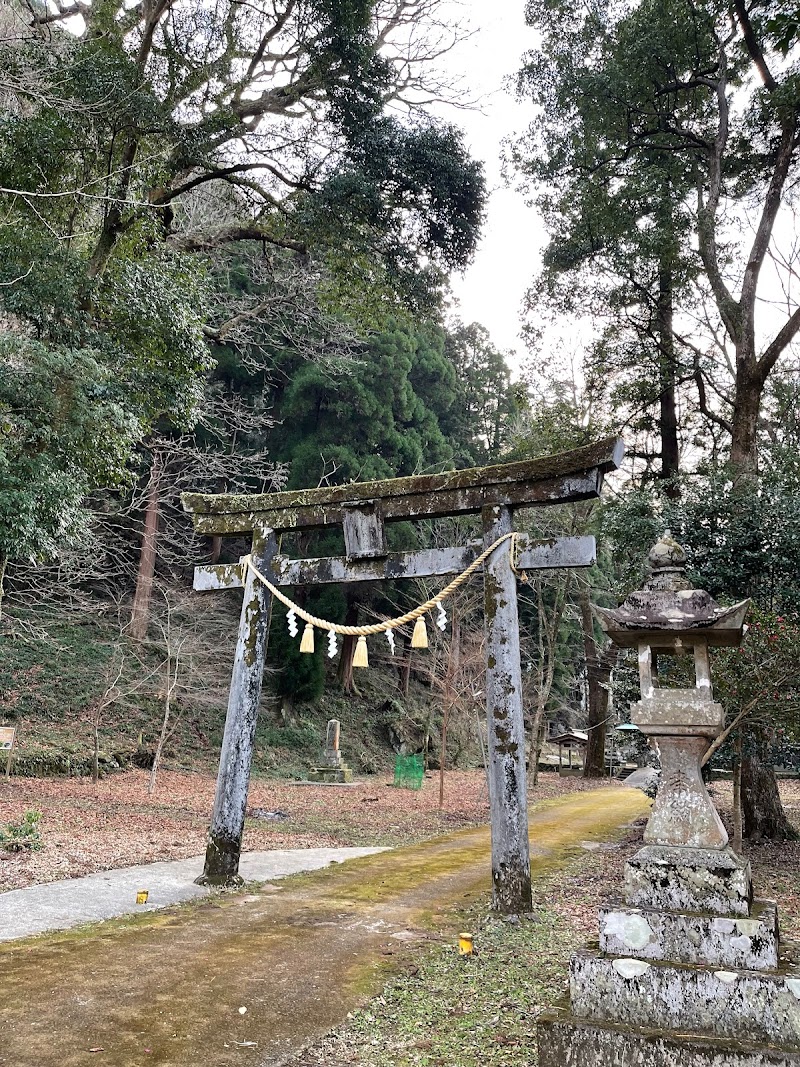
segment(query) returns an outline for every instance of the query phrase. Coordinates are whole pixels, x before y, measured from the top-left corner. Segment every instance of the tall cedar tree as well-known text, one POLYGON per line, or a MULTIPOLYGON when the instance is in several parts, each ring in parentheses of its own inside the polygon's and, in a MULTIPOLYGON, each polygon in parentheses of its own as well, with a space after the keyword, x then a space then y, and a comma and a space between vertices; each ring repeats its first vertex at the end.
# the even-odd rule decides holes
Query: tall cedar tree
MULTIPOLYGON (((521 89, 541 109, 528 138, 517 146, 517 162, 542 191, 539 198, 554 233, 546 258, 546 279, 564 275, 588 310, 601 303, 604 316, 627 317, 632 304, 639 308, 637 329, 648 328, 657 374, 646 360, 650 399, 661 401, 663 473, 673 474, 676 438, 670 394, 681 377, 694 383, 696 405, 705 417, 730 435, 730 459, 740 479, 755 479, 758 463, 758 421, 767 378, 800 328, 800 309, 791 296, 767 314, 760 298, 776 287, 772 267, 788 255, 786 277, 796 265, 782 237, 780 219, 792 206, 800 156, 800 89, 798 81, 800 50, 796 5, 783 0, 762 4, 646 0, 624 8, 602 2, 588 5, 570 0, 529 0, 526 17, 543 35, 521 76, 521 89), (681 319, 680 337, 674 320, 676 301, 695 315, 681 319), (711 320, 704 336, 700 332, 703 316, 711 320), (747 220, 747 225, 731 227, 729 219, 747 220), (597 271, 607 280, 598 288, 597 271), (733 381, 722 380, 728 367, 733 381)), ((647 383, 637 376, 637 391, 647 398, 647 383)))

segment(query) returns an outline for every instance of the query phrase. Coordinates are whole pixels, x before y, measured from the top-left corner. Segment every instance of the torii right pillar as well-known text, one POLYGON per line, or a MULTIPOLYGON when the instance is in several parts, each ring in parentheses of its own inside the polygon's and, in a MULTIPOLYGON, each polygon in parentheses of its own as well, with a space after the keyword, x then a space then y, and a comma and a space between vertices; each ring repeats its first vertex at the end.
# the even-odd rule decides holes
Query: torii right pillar
MULTIPOLYGON (((486 685, 488 748, 488 774, 492 835, 493 907, 502 913, 515 914, 530 912, 532 907, 528 828, 524 730, 517 591, 510 553, 511 541, 506 541, 488 558, 484 570, 485 612, 487 666, 486 685)), ((485 506, 482 513, 484 549, 512 530, 512 512, 506 505, 485 506)))

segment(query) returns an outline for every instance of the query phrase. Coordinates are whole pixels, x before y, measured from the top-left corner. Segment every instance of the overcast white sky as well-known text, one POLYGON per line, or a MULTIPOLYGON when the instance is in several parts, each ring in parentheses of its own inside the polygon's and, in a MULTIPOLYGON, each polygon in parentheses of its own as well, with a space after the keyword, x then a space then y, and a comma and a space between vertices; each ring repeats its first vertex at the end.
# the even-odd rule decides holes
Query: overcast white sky
POLYGON ((452 6, 456 18, 460 12, 476 31, 470 39, 460 44, 449 58, 449 69, 463 77, 466 89, 483 100, 480 111, 447 110, 447 118, 463 128, 473 157, 483 160, 490 194, 487 219, 475 261, 463 276, 453 276, 452 289, 460 305, 454 309, 463 321, 484 324, 498 348, 516 350, 518 359, 525 351, 519 336, 521 301, 537 267, 545 236, 535 211, 526 205, 522 194, 506 187, 501 174, 502 141, 524 130, 533 115, 530 103, 518 103, 508 82, 518 72, 523 54, 535 44, 535 32, 524 25, 524 0, 462 0, 452 6))

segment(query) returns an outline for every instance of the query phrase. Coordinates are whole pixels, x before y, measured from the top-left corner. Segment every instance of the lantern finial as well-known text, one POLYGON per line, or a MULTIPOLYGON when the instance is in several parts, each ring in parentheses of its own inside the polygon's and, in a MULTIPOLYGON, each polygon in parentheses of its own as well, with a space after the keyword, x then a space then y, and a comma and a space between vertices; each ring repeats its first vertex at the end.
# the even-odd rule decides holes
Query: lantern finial
POLYGON ((657 590, 678 591, 688 588, 685 577, 685 567, 687 560, 687 554, 680 544, 673 538, 669 530, 665 530, 661 537, 650 550, 648 557, 650 576, 645 585, 646 590, 657 590))

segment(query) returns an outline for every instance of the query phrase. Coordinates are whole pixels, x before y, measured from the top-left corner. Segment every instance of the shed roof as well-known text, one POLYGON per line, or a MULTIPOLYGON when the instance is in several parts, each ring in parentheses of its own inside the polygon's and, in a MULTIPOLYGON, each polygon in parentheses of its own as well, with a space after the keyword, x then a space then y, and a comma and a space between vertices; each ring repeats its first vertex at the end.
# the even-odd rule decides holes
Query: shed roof
POLYGON ((588 733, 583 731, 573 730, 549 737, 548 740, 550 743, 563 744, 571 743, 581 745, 588 745, 588 733))

